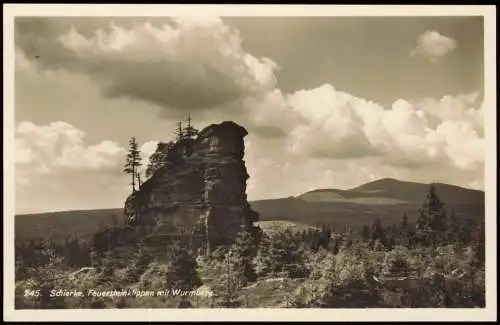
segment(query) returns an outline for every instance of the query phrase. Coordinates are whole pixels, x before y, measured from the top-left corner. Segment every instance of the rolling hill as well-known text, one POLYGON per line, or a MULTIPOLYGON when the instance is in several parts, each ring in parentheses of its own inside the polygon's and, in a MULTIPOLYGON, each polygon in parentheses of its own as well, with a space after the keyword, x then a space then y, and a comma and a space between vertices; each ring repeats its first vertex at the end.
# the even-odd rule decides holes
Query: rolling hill
MULTIPOLYGON (((400 224, 403 213, 407 215, 409 221, 416 221, 418 209, 425 199, 430 187, 428 184, 401 181, 387 178, 374 181, 348 190, 330 189, 320 189, 307 192, 298 196, 280 199, 255 201, 251 202, 252 208, 259 212, 261 220, 285 220, 315 225, 326 223, 337 229, 343 229, 347 226, 355 228, 367 223, 376 218, 380 218, 383 224, 400 224)), ((443 200, 449 209, 453 209, 457 216, 467 218, 484 218, 484 192, 445 184, 439 183, 435 185, 437 195, 443 200)))
MULTIPOLYGON (((384 224, 400 224, 403 213, 408 216, 409 221, 414 221, 419 207, 424 200, 429 188, 429 184, 406 182, 393 179, 380 179, 348 190, 330 189, 321 189, 310 191, 294 197, 250 202, 252 206, 260 215, 260 225, 264 228, 274 229, 278 227, 294 227, 303 228, 308 226, 316 226, 325 223, 339 230, 349 227, 356 228, 368 223, 378 217, 384 224)), ((107 209, 101 210, 67 211, 35 214, 17 215, 15 219, 15 228, 16 238, 35 238, 50 235, 55 238, 63 238, 69 235, 75 235, 81 238, 87 238, 100 229, 113 224, 113 215, 117 217, 119 223, 123 222, 123 209, 107 209)), ((436 187, 436 193, 445 203, 447 207, 453 209, 458 217, 469 218, 484 218, 485 205, 484 200, 484 192, 451 185, 438 183, 436 187)))
MULTIPOLYGON (((307 192, 297 197, 303 200, 317 202, 343 202, 361 204, 380 204, 384 205, 407 204, 415 204, 420 205, 425 198, 429 190, 430 185, 428 184, 401 181, 389 178, 385 178, 368 183, 348 190, 328 189, 320 189, 307 192)), ((464 203, 479 204, 484 204, 484 193, 481 191, 473 190, 447 184, 437 183, 435 185, 436 191, 441 199, 448 204, 464 203)))

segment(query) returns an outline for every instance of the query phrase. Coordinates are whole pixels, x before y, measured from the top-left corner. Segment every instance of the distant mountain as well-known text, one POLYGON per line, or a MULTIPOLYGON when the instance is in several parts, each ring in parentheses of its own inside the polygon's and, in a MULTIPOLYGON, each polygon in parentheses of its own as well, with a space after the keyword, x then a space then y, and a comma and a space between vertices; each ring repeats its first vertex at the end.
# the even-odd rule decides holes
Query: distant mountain
MULTIPOLYGON (((374 181, 349 190, 355 192, 370 193, 381 196, 385 196, 402 200, 418 204, 420 204, 425 197, 429 190, 430 184, 401 181, 389 178, 386 178, 374 181)), ((463 203, 484 204, 484 192, 482 191, 441 183, 435 183, 436 192, 441 199, 448 204, 463 203)))
MULTIPOLYGON (((315 225, 324 223, 329 224, 338 229, 348 226, 357 227, 370 222, 378 217, 385 224, 399 224, 404 213, 410 221, 416 220, 418 209, 423 202, 430 188, 430 184, 400 181, 395 179, 384 178, 348 190, 332 189, 320 189, 309 191, 298 196, 279 199, 255 201, 251 202, 253 209, 260 213, 260 220, 286 220, 290 222, 297 222, 315 225)), ((484 218, 484 192, 441 183, 435 184, 437 194, 449 209, 453 209, 458 216, 466 218, 484 218)))
MULTIPOLYGON (((386 205, 399 204, 421 204, 429 190, 430 184, 401 181, 389 178, 383 178, 348 190, 328 189, 321 189, 310 191, 296 197, 307 201, 320 202, 350 202, 358 204, 382 204, 386 205)), ((448 204, 463 203, 484 204, 484 192, 436 182, 435 187, 439 197, 448 204)))
MULTIPOLYGON (((348 226, 354 228, 369 223, 376 218, 380 219, 383 224, 399 224, 404 213, 410 221, 416 220, 418 208, 422 204, 429 190, 430 184, 401 181, 387 178, 374 181, 348 190, 332 189, 319 189, 307 192, 297 196, 278 199, 254 201, 250 202, 253 209, 259 213, 262 226, 274 228, 280 225, 298 225, 302 228, 308 225, 315 226, 326 223, 338 230, 348 226), (266 223, 266 221, 281 221, 277 223, 266 223)), ((18 215, 15 219, 16 236, 30 238, 51 235, 62 238, 69 235, 74 235, 83 238, 87 238, 101 228, 112 225, 114 215, 118 218, 119 223, 123 222, 123 209, 109 209, 103 210, 68 211, 25 215, 18 215)), ((436 194, 443 200, 447 207, 453 209, 459 217, 468 218, 484 218, 485 203, 484 198, 484 192, 441 183, 436 183, 436 194)))

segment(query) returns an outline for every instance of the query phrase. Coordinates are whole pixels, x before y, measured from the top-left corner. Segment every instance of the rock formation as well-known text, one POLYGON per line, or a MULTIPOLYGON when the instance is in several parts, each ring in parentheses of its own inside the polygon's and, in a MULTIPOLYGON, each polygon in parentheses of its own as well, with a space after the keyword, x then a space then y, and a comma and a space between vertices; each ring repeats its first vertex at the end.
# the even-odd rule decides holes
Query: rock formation
POLYGON ((245 229, 253 233, 258 229, 252 225, 258 220, 258 214, 250 208, 246 195, 246 181, 248 177, 244 161, 244 138, 247 134, 246 130, 233 122, 226 121, 219 124, 213 124, 200 131, 195 138, 188 138, 177 141, 169 154, 169 159, 148 180, 143 183, 139 190, 129 196, 125 203, 125 215, 133 225, 146 227, 147 231, 145 241, 149 246, 162 246, 169 238, 184 234, 190 234, 195 247, 210 251, 221 245, 228 245, 232 243, 238 232, 245 229))

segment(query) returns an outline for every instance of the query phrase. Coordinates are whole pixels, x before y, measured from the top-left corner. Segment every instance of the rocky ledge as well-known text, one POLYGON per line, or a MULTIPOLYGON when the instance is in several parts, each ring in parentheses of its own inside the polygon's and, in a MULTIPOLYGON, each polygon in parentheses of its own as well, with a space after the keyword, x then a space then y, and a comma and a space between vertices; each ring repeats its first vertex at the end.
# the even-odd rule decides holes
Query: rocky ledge
POLYGON ((145 241, 154 246, 161 246, 167 239, 184 234, 190 234, 194 246, 210 251, 221 245, 230 245, 239 231, 246 230, 256 234, 258 228, 253 225, 258 219, 258 214, 250 208, 246 194, 246 182, 249 177, 244 163, 244 138, 247 134, 246 129, 234 122, 226 121, 219 124, 212 124, 200 131, 196 137, 177 141, 170 153, 169 162, 160 167, 139 189, 128 197, 125 203, 125 215, 132 225, 141 226, 148 229, 145 241))

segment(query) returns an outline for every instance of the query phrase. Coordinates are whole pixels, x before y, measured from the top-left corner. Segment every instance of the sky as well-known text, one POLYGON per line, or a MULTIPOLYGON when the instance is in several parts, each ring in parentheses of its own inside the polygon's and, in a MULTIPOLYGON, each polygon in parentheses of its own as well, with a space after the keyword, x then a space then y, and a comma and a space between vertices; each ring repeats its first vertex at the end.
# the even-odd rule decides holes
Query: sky
POLYGON ((484 134, 484 45, 482 17, 186 17, 17 17, 15 21, 15 183, 16 213, 121 207, 130 190, 128 176, 122 172, 128 139, 134 135, 140 143, 145 165, 158 141, 170 141, 174 136, 175 123, 189 112, 197 129, 226 120, 236 121, 247 129, 245 160, 248 171, 247 192, 249 200, 285 197, 320 188, 348 189, 376 179, 387 177, 425 183, 440 182, 484 190, 485 139, 484 134))

